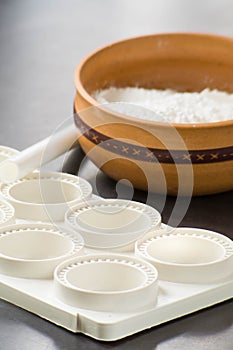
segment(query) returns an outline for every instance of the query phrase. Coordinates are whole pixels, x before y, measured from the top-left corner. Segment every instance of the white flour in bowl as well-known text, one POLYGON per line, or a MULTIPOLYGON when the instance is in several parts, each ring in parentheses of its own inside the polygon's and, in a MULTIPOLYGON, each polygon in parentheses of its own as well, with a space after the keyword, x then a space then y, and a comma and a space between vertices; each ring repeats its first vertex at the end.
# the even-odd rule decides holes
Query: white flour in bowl
POLYGON ((108 104, 105 106, 116 112, 141 119, 154 121, 176 123, 198 123, 215 122, 227 120, 233 120, 233 95, 222 91, 206 89, 200 92, 177 92, 169 89, 163 90, 136 88, 129 87, 123 88, 110 87, 110 88, 97 91, 92 95, 100 104, 108 104))

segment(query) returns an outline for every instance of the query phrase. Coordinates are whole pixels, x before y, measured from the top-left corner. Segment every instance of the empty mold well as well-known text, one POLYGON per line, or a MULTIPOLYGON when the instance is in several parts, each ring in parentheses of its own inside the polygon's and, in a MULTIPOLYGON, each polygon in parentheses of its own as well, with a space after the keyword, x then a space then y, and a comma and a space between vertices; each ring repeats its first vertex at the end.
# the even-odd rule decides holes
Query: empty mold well
POLYGON ((83 245, 81 237, 74 237, 70 234, 63 231, 49 224, 20 224, 6 227, 0 231, 0 272, 7 275, 26 278, 52 278, 54 269, 61 261, 75 256, 82 252, 83 245))
POLYGON ((151 265, 139 259, 124 255, 98 254, 73 259, 69 261, 66 261, 58 266, 55 271, 56 292, 59 299, 68 304, 81 308, 103 311, 130 311, 145 308, 156 304, 157 296, 157 270, 151 265))
POLYGON ((67 212, 65 217, 66 221, 73 229, 82 234, 86 246, 94 248, 112 248, 124 246, 137 240, 141 236, 151 229, 160 227, 161 223, 161 217, 157 210, 147 205, 138 202, 116 199, 104 199, 98 200, 96 199, 73 207, 67 212))
POLYGON ((199 283, 210 283, 223 278, 232 273, 233 269, 233 244, 231 240, 220 234, 208 230, 188 228, 180 228, 174 229, 168 228, 166 231, 158 230, 145 239, 139 240, 136 244, 136 254, 150 262, 158 269, 160 279, 176 282, 199 283))
POLYGON ((152 257, 157 260, 169 263, 180 264, 195 264, 210 263, 223 258, 225 254, 225 250, 223 246, 219 245, 217 242, 208 240, 203 237, 185 237, 187 236, 180 237, 174 236, 166 237, 166 236, 162 239, 154 240, 148 246, 147 251, 148 255, 152 257))
POLYGON ((81 190, 72 184, 55 180, 47 179, 33 179, 26 181, 20 181, 16 183, 10 188, 9 193, 11 197, 23 202, 29 202, 33 204, 44 204, 42 203, 51 204, 57 204, 65 202, 70 202, 76 199, 81 197, 81 190), (27 193, 27 197, 25 197, 25 193, 27 193))
POLYGON ((92 193, 91 185, 86 181, 76 176, 67 174, 50 172, 35 172, 22 179, 9 184, 1 184, 0 191, 6 200, 8 200, 15 208, 17 217, 22 219, 31 220, 50 221, 48 220, 63 221, 65 213, 70 207, 90 197, 92 193))

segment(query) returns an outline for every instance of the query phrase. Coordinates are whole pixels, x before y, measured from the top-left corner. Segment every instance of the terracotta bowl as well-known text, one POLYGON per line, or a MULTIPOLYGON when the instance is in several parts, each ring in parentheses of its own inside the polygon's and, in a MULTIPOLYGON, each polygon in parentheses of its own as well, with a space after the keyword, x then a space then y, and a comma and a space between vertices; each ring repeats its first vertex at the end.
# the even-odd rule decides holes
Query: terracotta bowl
POLYGON ((173 124, 145 121, 130 117, 111 111, 105 106, 99 106, 96 100, 91 96, 94 91, 112 86, 122 87, 129 86, 164 89, 169 88, 179 91, 200 91, 206 88, 217 89, 233 93, 233 39, 212 35, 184 33, 161 34, 135 38, 115 43, 105 47, 87 57, 77 68, 75 75, 76 95, 74 106, 76 114, 75 121, 82 133, 79 141, 83 149, 93 162, 107 174, 115 180, 128 179, 136 188, 175 195, 199 195, 215 193, 233 189, 233 120, 198 124, 173 124))

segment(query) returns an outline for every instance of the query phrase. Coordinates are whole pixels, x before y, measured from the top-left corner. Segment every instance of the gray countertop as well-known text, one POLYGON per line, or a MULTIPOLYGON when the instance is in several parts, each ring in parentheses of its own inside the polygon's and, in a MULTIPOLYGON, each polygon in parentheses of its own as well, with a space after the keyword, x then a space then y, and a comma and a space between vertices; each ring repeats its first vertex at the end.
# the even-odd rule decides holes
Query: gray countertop
MULTIPOLYGON (((51 134, 64 119, 72 118, 73 100, 75 92, 73 75, 75 68, 82 58, 99 47, 118 40, 134 36, 160 32, 205 32, 233 36, 233 2, 229 0, 200 1, 174 0, 147 0, 143 1, 123 0, 62 0, 38 1, 34 0, 8 1, 0 0, 0 144, 16 148, 20 150, 51 134)), ((189 349, 231 350, 233 346, 233 302, 229 301, 138 334, 114 343, 102 343, 81 335, 71 333, 10 304, 0 301, 0 350, 44 350, 103 349, 108 348, 157 350, 189 349)), ((217 195, 193 198, 185 215, 182 215, 181 225, 201 227, 218 231, 233 239, 233 191, 217 195)), ((116 196, 115 183, 103 174, 89 161, 85 160, 78 174, 96 185, 95 192, 106 197, 116 196)), ((47 166, 51 169, 60 169, 77 174, 78 165, 74 161, 80 152, 77 148, 63 164, 61 159, 47 166)), ((163 222, 169 222, 175 202, 174 198, 168 197, 162 211, 163 222)), ((148 198, 146 193, 135 191, 134 199, 156 206, 157 196, 148 198)))

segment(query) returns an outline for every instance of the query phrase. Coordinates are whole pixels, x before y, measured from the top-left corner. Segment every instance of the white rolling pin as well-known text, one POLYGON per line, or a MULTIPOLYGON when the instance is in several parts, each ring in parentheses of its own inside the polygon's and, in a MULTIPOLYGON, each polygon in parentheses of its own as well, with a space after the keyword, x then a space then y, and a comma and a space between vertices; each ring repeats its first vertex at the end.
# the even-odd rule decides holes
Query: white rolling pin
POLYGON ((63 154, 69 150, 74 147, 77 142, 80 132, 74 124, 72 124, 54 133, 50 136, 43 140, 35 144, 24 150, 15 156, 11 158, 4 160, 0 165, 0 181, 6 183, 13 182, 25 176, 36 169, 41 167, 45 164, 63 154))

